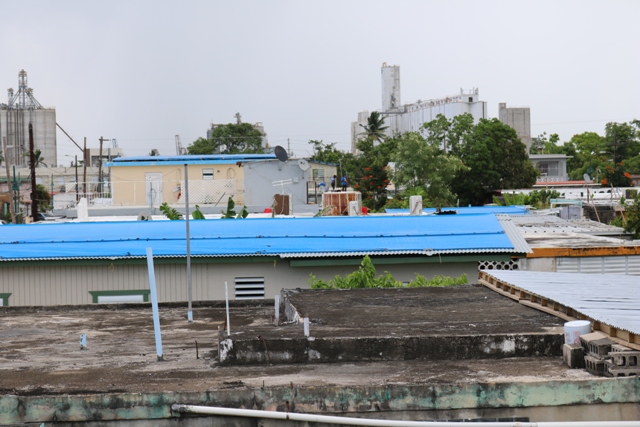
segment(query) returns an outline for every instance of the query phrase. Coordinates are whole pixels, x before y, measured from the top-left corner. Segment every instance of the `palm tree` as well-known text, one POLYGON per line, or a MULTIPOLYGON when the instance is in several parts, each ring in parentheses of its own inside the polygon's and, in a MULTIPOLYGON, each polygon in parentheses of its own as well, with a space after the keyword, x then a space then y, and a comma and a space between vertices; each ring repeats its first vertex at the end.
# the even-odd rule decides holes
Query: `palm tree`
MULTIPOLYGON (((35 167, 37 167, 42 166, 47 167, 47 165, 44 161, 41 150, 39 149, 35 149, 34 152, 34 159, 35 167)), ((24 153, 25 157, 30 157, 30 153, 24 153)), ((31 162, 29 158, 28 163, 29 168, 31 168, 31 162)))
POLYGON ((389 126, 384 126, 384 122, 385 118, 377 111, 373 111, 370 115, 367 120, 367 125, 359 125, 365 130, 360 135, 364 136, 365 138, 380 142, 384 141, 387 137, 384 132, 389 126))

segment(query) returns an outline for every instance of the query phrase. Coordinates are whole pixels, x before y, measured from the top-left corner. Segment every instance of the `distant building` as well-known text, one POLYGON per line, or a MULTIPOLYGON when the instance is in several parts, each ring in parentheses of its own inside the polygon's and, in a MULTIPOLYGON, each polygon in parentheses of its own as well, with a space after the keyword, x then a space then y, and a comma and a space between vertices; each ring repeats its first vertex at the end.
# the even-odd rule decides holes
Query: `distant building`
POLYGON ((87 149, 85 153, 85 161, 87 164, 87 166, 94 167, 98 167, 101 161, 104 162, 109 162, 114 159, 120 157, 124 157, 123 148, 107 148, 103 147, 101 154, 99 148, 95 148, 87 149))
MULTIPOLYGON (((400 67, 396 65, 392 66, 383 63, 381 71, 382 75, 382 106, 381 113, 385 119, 385 124, 388 128, 385 133, 389 136, 400 133, 419 131, 421 126, 425 123, 435 119, 438 114, 442 114, 448 119, 466 113, 471 114, 476 123, 482 118, 487 118, 487 104, 479 99, 479 93, 477 87, 467 92, 461 89, 459 94, 424 101, 420 100, 411 104, 401 105, 400 80, 400 67)), ((358 113, 358 120, 351 123, 351 139, 352 153, 356 154, 356 144, 369 116, 368 110, 358 113)))
POLYGON ((33 97, 33 89, 28 87, 27 80, 27 74, 25 70, 21 70, 19 74, 19 83, 18 90, 8 89, 8 100, 6 104, 0 102, 0 150, 2 146, 2 140, 6 140, 7 148, 6 160, 10 165, 23 166, 28 165, 28 157, 24 155, 29 153, 29 124, 32 124, 34 144, 34 149, 41 151, 42 161, 49 166, 55 166, 57 162, 56 119, 56 113, 55 108, 45 108, 33 97))
POLYGON ((536 155, 529 155, 530 160, 536 168, 540 171, 541 175, 538 179, 537 183, 556 183, 565 182, 569 180, 567 172, 567 160, 573 157, 562 154, 538 154, 536 155))
POLYGON ((507 107, 505 103, 499 103, 499 120, 503 123, 513 128, 522 142, 527 146, 527 153, 532 146, 530 111, 530 107, 507 107))

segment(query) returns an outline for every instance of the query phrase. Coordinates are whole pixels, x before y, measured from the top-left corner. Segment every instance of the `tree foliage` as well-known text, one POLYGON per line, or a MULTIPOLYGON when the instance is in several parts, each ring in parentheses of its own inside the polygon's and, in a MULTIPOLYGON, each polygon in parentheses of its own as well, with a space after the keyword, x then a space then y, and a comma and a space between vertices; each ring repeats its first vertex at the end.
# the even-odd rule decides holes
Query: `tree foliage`
POLYGON ((371 140, 373 144, 373 142, 383 142, 386 138, 385 130, 387 130, 389 126, 384 126, 384 117, 378 111, 373 111, 367 119, 367 125, 359 125, 365 130, 359 135, 366 139, 371 140))
POLYGON ((450 142, 446 142, 447 135, 430 133, 426 139, 416 132, 402 134, 397 137, 397 149, 391 158, 394 163, 393 181, 396 187, 411 191, 420 189, 424 192, 423 205, 428 206, 446 206, 454 203, 456 197, 451 191, 451 184, 457 172, 466 169, 461 160, 456 156, 443 152, 440 147, 450 142))
POLYGON ((248 123, 230 123, 232 124, 220 125, 213 130, 210 138, 200 138, 193 142, 188 148, 188 154, 212 154, 216 153, 225 154, 257 154, 264 153, 264 149, 262 146, 263 134, 248 123))
POLYGON ((473 128, 464 144, 454 151, 469 169, 458 172, 452 186, 453 191, 458 195, 461 204, 481 205, 491 200, 492 195, 496 190, 508 188, 531 188, 535 182, 538 172, 529 160, 526 150, 526 145, 520 141, 514 129, 495 119, 481 119, 473 128))
POLYGON ((640 195, 636 195, 633 204, 626 207, 627 218, 624 227, 625 232, 629 232, 632 233, 632 239, 640 239, 640 195))
POLYGON ((182 214, 174 208, 171 207, 165 202, 161 204, 159 208, 162 213, 170 220, 178 220, 182 219, 182 214))

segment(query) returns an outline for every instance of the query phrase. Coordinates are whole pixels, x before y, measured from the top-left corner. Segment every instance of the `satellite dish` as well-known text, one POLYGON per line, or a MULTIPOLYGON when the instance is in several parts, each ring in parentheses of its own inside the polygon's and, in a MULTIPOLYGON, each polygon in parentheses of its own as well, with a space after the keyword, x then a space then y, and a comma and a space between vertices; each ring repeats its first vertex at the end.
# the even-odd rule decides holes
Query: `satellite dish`
POLYGON ((583 176, 584 179, 587 184, 591 184, 592 181, 590 177, 586 172, 583 176))
POLYGON ((276 155, 276 158, 282 162, 284 162, 288 160, 288 154, 286 150, 281 146, 276 146, 274 150, 274 154, 276 155))
POLYGON ((152 216, 150 212, 151 211, 142 211, 138 216, 137 220, 140 221, 147 221, 152 220, 152 216))
POLYGON ((307 160, 303 159, 299 159, 298 162, 299 167, 304 171, 308 170, 310 167, 309 163, 307 160))

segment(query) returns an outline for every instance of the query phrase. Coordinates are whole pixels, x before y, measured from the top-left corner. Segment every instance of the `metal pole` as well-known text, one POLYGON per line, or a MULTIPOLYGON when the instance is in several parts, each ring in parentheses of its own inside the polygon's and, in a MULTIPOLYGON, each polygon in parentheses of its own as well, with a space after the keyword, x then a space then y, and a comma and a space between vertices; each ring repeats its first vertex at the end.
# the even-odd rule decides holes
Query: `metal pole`
POLYGON ((104 138, 101 136, 99 140, 100 141, 99 148, 99 169, 98 174, 99 184, 98 189, 99 187, 99 193, 103 192, 102 191, 102 151, 104 138))
POLYGON ((86 197, 86 192, 87 172, 87 165, 86 144, 86 137, 84 137, 83 163, 83 197, 86 197))
POLYGON ((150 290, 153 315, 154 330, 157 355, 157 360, 160 361, 164 360, 163 357, 162 343, 159 316, 158 304, 156 286, 154 267, 153 261, 152 248, 146 248, 148 272, 150 284, 150 290))
POLYGON ((185 163, 184 166, 185 182, 184 186, 185 202, 186 244, 186 252, 187 274, 188 296, 188 322, 193 322, 192 303, 192 295, 191 272, 191 263, 190 242, 189 203, 188 180, 188 164, 185 163))
POLYGON ((79 200, 79 191, 78 172, 78 164, 77 155, 75 155, 75 170, 76 188, 76 200, 77 204, 79 200))
POLYGON ((29 124, 29 150, 31 181, 31 213, 33 221, 37 221, 38 211, 37 184, 36 183, 36 170, 34 148, 33 131, 33 127, 31 121, 29 124))
POLYGON ((7 183, 8 190, 10 197, 10 201, 11 207, 10 207, 12 219, 12 224, 16 224, 15 206, 14 195, 12 184, 10 184, 10 172, 8 154, 7 146, 6 141, 6 137, 2 136, 5 163, 7 183))

